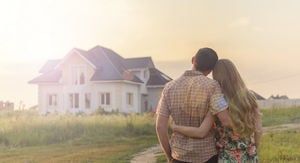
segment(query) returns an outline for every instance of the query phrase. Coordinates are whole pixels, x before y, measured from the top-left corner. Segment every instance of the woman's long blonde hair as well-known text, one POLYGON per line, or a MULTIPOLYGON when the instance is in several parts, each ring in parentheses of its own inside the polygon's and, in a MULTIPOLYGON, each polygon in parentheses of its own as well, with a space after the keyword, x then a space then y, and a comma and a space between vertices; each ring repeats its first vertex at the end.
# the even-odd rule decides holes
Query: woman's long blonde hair
POLYGON ((237 69, 231 61, 227 59, 220 59, 217 63, 213 71, 213 78, 218 81, 221 86, 223 92, 229 104, 229 114, 231 118, 233 130, 237 133, 242 136, 250 136, 255 130, 256 118, 257 114, 257 104, 255 96, 248 90, 237 69))

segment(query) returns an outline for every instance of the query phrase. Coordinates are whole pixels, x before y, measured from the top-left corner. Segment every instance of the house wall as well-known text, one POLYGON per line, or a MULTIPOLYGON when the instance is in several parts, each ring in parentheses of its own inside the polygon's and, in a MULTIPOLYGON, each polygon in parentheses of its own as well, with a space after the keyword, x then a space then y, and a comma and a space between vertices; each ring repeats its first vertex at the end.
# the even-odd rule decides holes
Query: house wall
POLYGON ((141 107, 140 103, 141 99, 140 95, 141 91, 141 85, 137 84, 126 83, 121 81, 115 82, 93 82, 89 80, 94 73, 93 67, 81 57, 75 54, 70 54, 68 60, 61 65, 62 74, 62 78, 58 84, 40 84, 38 92, 39 96, 39 108, 42 113, 51 112, 59 112, 64 113, 69 112, 73 113, 80 112, 91 113, 95 111, 100 107, 109 112, 113 110, 118 110, 121 112, 129 113, 130 112, 141 112, 141 107), (73 84, 72 80, 72 66, 81 66, 85 68, 85 76, 86 82, 82 85, 77 85, 73 84), (69 95, 73 93, 79 93, 79 108, 70 109, 70 102, 69 95), (110 93, 110 105, 100 106, 100 93, 106 93, 110 93), (57 94, 57 99, 58 103, 56 107, 48 107, 48 94, 57 94), (85 93, 91 93, 91 106, 89 109, 85 108, 85 93), (133 93, 133 105, 127 105, 126 99, 127 93, 133 93))
POLYGON ((144 82, 142 85, 141 89, 141 93, 145 95, 149 92, 146 91, 148 91, 146 86, 148 79, 149 81, 150 74, 149 69, 145 68, 147 69, 130 69, 129 71, 136 75, 136 76, 144 82))
POLYGON ((84 112, 88 114, 95 112, 99 107, 103 108, 105 111, 110 112, 114 110, 125 113, 137 113, 141 112, 141 103, 140 86, 136 84, 131 84, 119 82, 113 83, 92 83, 83 87, 76 87, 68 85, 49 84, 45 84, 39 85, 39 107, 41 113, 45 113, 49 112, 52 113, 56 112, 60 113, 64 113, 71 112, 69 113, 84 112), (69 93, 79 93, 79 108, 70 108, 69 93), (100 106, 100 99, 99 92, 107 93, 106 92, 110 93, 110 105, 106 106, 100 106), (48 107, 48 94, 57 94, 57 99, 58 103, 56 107, 48 107), (91 108, 85 108, 85 93, 91 93, 91 108), (127 105, 127 93, 133 93, 133 105, 127 105))
POLYGON ((52 113, 57 112, 64 112, 64 103, 63 94, 62 90, 63 90, 62 86, 58 84, 40 84, 38 88, 38 107, 41 113, 45 113, 48 112, 52 113), (51 94, 56 94, 57 96, 57 105, 56 107, 48 105, 48 95, 51 94))
POLYGON ((148 88, 148 94, 147 98, 148 104, 148 111, 155 111, 158 103, 160 99, 163 88, 164 87, 157 87, 155 88, 148 88))
POLYGON ((138 113, 142 111, 141 108, 141 87, 140 85, 132 84, 127 84, 123 83, 122 86, 122 96, 121 94, 122 100, 122 108, 121 112, 130 113, 138 113), (133 95, 133 105, 128 105, 126 99, 127 101, 127 93, 132 93, 133 95))

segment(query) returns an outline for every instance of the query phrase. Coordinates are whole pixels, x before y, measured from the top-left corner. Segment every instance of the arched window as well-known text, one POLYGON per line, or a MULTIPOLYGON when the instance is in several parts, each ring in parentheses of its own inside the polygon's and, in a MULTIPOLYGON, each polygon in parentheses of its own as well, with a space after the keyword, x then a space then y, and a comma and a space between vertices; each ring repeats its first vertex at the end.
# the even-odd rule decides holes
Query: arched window
POLYGON ((83 84, 85 84, 85 76, 83 72, 81 72, 80 75, 80 85, 83 84))

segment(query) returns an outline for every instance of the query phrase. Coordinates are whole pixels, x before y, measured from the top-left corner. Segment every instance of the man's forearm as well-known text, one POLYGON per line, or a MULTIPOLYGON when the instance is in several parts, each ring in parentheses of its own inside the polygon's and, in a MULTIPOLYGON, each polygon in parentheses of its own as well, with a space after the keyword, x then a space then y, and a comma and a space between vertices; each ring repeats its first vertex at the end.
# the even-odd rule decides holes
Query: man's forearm
POLYGON ((168 123, 169 119, 170 118, 159 115, 158 115, 156 123, 156 130, 159 141, 164 152, 169 160, 171 160, 171 151, 169 142, 168 131, 168 123))
POLYGON ((172 159, 171 152, 170 143, 169 145, 168 131, 169 130, 165 129, 157 127, 157 135, 162 148, 163 148, 163 150, 169 160, 172 159))

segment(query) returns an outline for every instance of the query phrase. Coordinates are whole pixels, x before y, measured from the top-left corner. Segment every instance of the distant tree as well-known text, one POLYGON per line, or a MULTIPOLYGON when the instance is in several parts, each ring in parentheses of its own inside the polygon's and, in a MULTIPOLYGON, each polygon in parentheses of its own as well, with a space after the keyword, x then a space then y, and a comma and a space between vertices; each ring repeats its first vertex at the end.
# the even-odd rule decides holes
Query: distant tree
POLYGON ((278 93, 276 96, 272 95, 267 99, 289 99, 287 95, 281 95, 281 97, 278 93))

